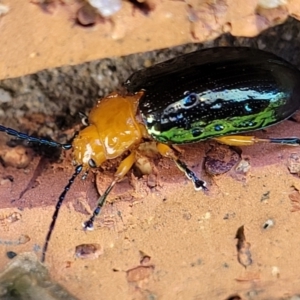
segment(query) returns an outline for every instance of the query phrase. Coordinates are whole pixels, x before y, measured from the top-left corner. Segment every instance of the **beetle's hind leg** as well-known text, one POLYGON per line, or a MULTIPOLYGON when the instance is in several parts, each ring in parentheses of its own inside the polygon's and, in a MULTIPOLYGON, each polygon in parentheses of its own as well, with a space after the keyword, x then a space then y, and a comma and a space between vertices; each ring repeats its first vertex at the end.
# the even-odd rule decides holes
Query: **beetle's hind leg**
POLYGON ((159 152, 162 156, 167 157, 173 160, 178 168, 183 172, 184 172, 188 179, 192 181, 194 185, 195 190, 199 190, 203 189, 204 190, 208 190, 206 186, 206 182, 198 178, 196 174, 191 170, 190 170, 184 162, 180 160, 179 159, 172 148, 165 144, 159 143, 158 142, 157 147, 157 148, 159 152))
POLYGON ((213 139, 220 143, 232 146, 243 146, 252 145, 256 143, 263 142, 270 143, 287 145, 294 146, 300 146, 300 139, 291 137, 292 138, 258 138, 254 136, 246 136, 233 135, 229 136, 223 136, 215 138, 213 139))

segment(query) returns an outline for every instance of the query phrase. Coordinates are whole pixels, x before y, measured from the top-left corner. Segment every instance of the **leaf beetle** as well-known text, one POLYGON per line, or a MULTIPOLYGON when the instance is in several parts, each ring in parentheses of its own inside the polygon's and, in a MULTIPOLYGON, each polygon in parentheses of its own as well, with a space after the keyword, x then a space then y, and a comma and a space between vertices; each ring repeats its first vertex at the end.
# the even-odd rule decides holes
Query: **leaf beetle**
POLYGON ((129 153, 119 166, 110 185, 99 199, 96 208, 89 220, 84 223, 84 229, 92 229, 95 217, 99 214, 110 192, 116 183, 122 179, 135 163, 137 147, 145 140, 155 140, 160 154, 173 160, 177 166, 193 183, 196 190, 206 189, 206 183, 202 180, 179 159, 174 145, 192 143, 212 139, 225 144, 238 146, 249 145, 259 142, 276 143, 299 146, 300 142, 299 138, 278 138, 260 139, 253 136, 240 136, 235 134, 261 129, 275 124, 289 117, 299 108, 300 90, 300 71, 286 61, 273 54, 256 49, 232 47, 219 47, 192 52, 142 70, 133 73, 124 83, 125 92, 114 92, 99 101, 85 120, 85 128, 78 133, 71 144, 63 144, 31 136, 0 125, 0 130, 12 136, 32 142, 65 149, 73 149, 73 159, 76 166, 75 171, 59 197, 45 241, 41 260, 44 261, 49 243, 62 202, 78 174, 100 166, 104 161, 129 153))

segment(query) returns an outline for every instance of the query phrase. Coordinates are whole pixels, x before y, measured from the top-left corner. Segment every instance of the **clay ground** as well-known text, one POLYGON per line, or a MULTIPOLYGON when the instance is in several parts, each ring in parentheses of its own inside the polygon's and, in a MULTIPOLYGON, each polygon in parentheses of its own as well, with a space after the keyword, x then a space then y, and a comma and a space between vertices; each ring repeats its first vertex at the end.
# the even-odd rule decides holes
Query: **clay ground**
MULTIPOLYGON (((76 180, 63 205, 49 246, 46 263, 53 280, 58 282, 79 299, 289 299, 300 292, 299 262, 300 184, 297 168, 299 164, 300 148, 274 145, 257 145, 241 149, 241 161, 229 173, 210 177, 202 164, 213 144, 209 141, 203 143, 182 147, 186 151, 181 158, 208 182, 209 192, 195 191, 190 183, 170 161, 155 156, 150 159, 154 167, 154 175, 137 178, 131 172, 112 194, 102 214, 97 220, 94 232, 83 232, 81 224, 86 220, 97 199, 96 184, 100 193, 107 186, 115 165, 108 166, 106 172, 90 173, 86 181, 76 180), (97 244, 99 256, 85 259, 75 257, 75 247, 83 244, 97 244), (291 175, 291 167, 297 173, 291 175)), ((24 252, 34 252, 39 258, 57 198, 73 173, 70 155, 62 152, 60 159, 54 160, 52 153, 40 157, 38 148, 13 148, 6 145, 16 144, 2 134, 1 141, 0 191, 1 195, 0 226, 0 270, 4 269, 9 260, 6 253, 12 250, 19 255, 24 252), (13 153, 13 163, 28 159, 26 167, 7 166, 8 161, 3 158, 6 152, 13 153)), ((98 88, 88 81, 95 65, 114 82, 109 88, 103 84, 100 95, 116 87, 118 80, 114 80, 122 64, 133 69, 139 64, 144 65, 148 58, 136 55, 136 60, 127 58, 105 61, 102 65, 96 63, 46 72, 19 79, 15 82, 4 81, 1 87, 19 86, 20 93, 11 92, 12 102, 3 104, 3 124, 42 135, 49 135, 54 139, 64 141, 76 132, 76 112, 88 109, 97 98, 98 88), (74 103, 66 101, 68 92, 74 103), (82 101, 90 96, 87 104, 82 101), (137 65, 129 63, 134 60, 137 65)), ((300 66, 299 53, 299 24, 291 21, 286 25, 272 29, 264 36, 251 40, 223 37, 214 43, 221 45, 261 45, 300 66), (291 44, 287 33, 294 33, 295 40, 291 44)), ((300 136, 300 125, 295 118, 257 133, 261 137, 300 136)), ((149 55, 161 59, 164 52, 149 55)), ((172 53, 181 52, 184 48, 179 48, 172 53)), ((131 73, 125 69, 122 74, 131 73)))

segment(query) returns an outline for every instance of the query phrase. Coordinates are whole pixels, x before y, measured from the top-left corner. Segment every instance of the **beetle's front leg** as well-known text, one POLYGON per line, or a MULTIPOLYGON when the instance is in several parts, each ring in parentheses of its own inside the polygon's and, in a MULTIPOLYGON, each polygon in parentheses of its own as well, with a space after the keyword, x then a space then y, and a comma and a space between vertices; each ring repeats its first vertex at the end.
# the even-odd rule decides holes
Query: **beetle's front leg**
POLYGON ((188 179, 192 181, 194 185, 195 190, 199 190, 203 189, 204 190, 208 190, 206 186, 206 182, 198 178, 196 174, 191 170, 190 170, 184 162, 180 160, 179 159, 172 148, 165 144, 159 143, 158 142, 157 147, 157 148, 159 152, 162 156, 167 157, 173 160, 178 168, 183 172, 184 172, 188 179))
POLYGON ((114 185, 124 177, 132 167, 136 159, 135 155, 135 151, 132 151, 129 156, 128 156, 122 161, 121 162, 115 174, 114 175, 114 179, 103 194, 98 200, 97 202, 97 206, 94 211, 92 215, 88 221, 84 222, 83 226, 85 230, 93 230, 93 223, 95 218, 100 214, 101 210, 105 203, 107 197, 114 186, 114 185))
POLYGON ((263 142, 270 143, 287 145, 294 146, 300 146, 300 139, 291 137, 292 138, 258 138, 254 136, 246 136, 233 135, 229 136, 223 136, 215 138, 213 139, 220 143, 232 146, 243 146, 252 145, 259 142, 263 142))

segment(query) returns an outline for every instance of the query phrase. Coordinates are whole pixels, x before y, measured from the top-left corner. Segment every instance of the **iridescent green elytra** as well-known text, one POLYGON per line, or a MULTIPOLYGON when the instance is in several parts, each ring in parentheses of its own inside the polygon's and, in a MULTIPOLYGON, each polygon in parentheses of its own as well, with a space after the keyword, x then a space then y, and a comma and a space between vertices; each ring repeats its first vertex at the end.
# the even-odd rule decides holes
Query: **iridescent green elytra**
POLYGON ((191 143, 219 136, 256 130, 279 122, 289 117, 299 108, 300 100, 300 72, 293 66, 284 60, 270 53, 255 49, 245 48, 212 48, 191 53, 134 73, 125 84, 129 92, 146 91, 139 104, 139 110, 149 134, 156 140, 165 143, 176 144, 191 143))

